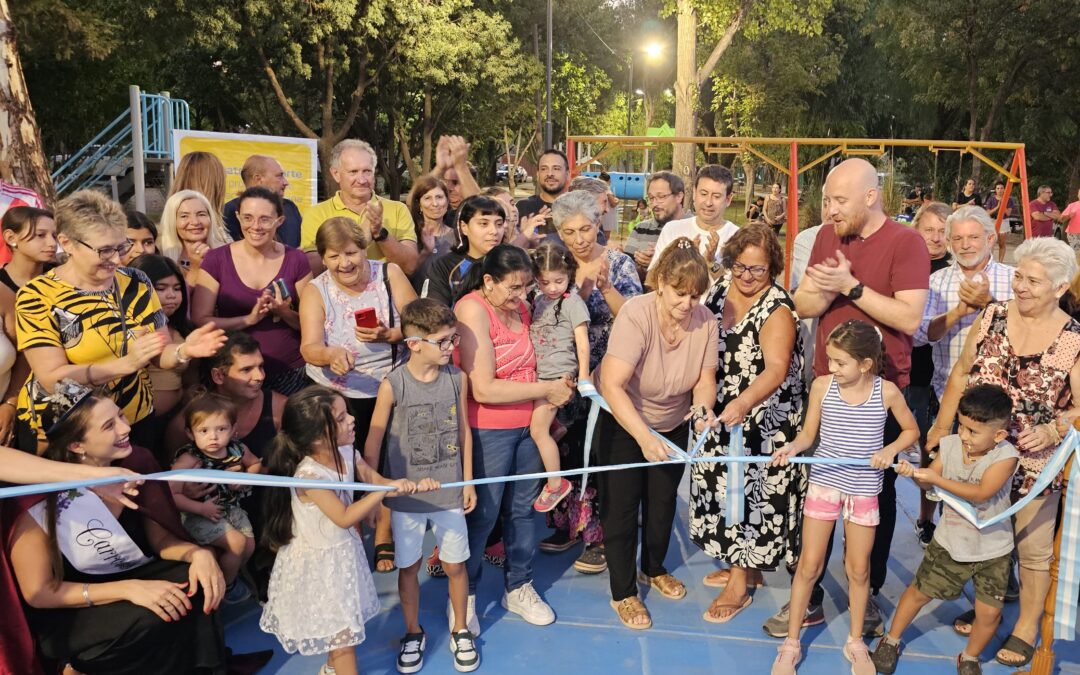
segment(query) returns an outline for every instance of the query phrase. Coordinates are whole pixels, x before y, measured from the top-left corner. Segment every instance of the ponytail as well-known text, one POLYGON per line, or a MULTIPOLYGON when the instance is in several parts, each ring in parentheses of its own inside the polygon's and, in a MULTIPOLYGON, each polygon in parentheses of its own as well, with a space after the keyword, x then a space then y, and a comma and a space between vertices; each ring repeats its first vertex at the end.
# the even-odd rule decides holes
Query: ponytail
MULTIPOLYGON (((574 284, 577 268, 577 262, 567 248, 558 242, 548 241, 541 244, 530 253, 533 275, 537 281, 544 272, 564 272, 568 278, 567 292, 574 284)), ((560 321, 562 304, 566 297, 565 293, 555 304, 554 317, 556 322, 560 321)))
MULTIPOLYGON (((267 474, 272 475, 290 477, 295 475, 303 458, 309 455, 317 444, 322 443, 331 449, 338 475, 344 475, 346 467, 342 463, 337 447, 337 428, 332 409, 334 400, 341 397, 339 393, 323 386, 310 386, 290 396, 282 414, 281 429, 270 443, 266 455, 267 474)), ((293 536, 293 518, 291 498, 291 490, 277 489, 267 489, 263 497, 264 517, 263 543, 273 552, 289 543, 293 536)))

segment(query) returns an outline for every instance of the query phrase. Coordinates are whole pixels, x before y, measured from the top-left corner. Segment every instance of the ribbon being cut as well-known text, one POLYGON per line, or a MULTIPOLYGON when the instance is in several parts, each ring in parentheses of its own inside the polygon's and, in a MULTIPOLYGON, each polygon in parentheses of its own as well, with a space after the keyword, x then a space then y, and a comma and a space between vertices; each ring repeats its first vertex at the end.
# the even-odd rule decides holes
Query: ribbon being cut
MULTIPOLYGON (((698 457, 707 434, 701 434, 686 452, 653 430, 669 448, 671 458, 665 462, 647 462, 601 466, 588 466, 588 452, 582 469, 485 478, 441 484, 443 488, 459 488, 463 486, 527 480, 539 480, 554 476, 582 475, 582 492, 589 474, 669 464, 726 462, 730 464, 731 475, 725 497, 725 520, 729 525, 742 521, 744 513, 743 464, 770 462, 770 456, 744 456, 742 425, 731 428, 731 443, 726 456, 698 457)), ((1054 639, 1072 640, 1076 630, 1077 609, 1075 601, 1080 587, 1080 489, 1067 490, 1062 522, 1061 554, 1056 601, 1054 639)), ((267 487, 376 491, 391 491, 393 487, 353 482, 348 483, 200 469, 167 471, 139 476, 138 479, 202 483, 238 484, 267 487)), ((1029 492, 1013 503, 1004 513, 982 521, 973 505, 939 488, 934 488, 942 499, 977 528, 982 529, 1011 517, 1040 494, 1066 466, 1070 457, 1077 451, 1080 433, 1072 427, 1029 492)), ((72 481, 0 488, 0 499, 18 496, 87 488, 133 480, 131 476, 85 481, 72 481)), ((586 434, 586 448, 591 447, 599 409, 611 410, 590 382, 579 382, 579 392, 592 402, 586 434)), ((791 463, 866 465, 866 461, 829 458, 793 457, 791 463)), ((1071 464, 1069 483, 1080 487, 1080 458, 1071 464)))

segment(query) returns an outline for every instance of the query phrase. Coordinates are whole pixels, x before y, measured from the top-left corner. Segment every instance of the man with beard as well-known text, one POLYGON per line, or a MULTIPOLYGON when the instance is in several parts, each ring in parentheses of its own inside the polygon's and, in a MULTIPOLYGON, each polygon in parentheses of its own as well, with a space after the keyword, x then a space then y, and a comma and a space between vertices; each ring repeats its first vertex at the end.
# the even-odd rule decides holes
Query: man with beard
MULTIPOLYGON (((885 355, 885 378, 905 392, 909 384, 913 333, 920 327, 926 302, 930 268, 929 253, 921 235, 887 217, 883 209, 876 170, 868 161, 856 157, 843 162, 830 172, 825 184, 823 210, 827 218, 816 239, 807 270, 793 297, 799 318, 820 317, 815 343, 814 375, 821 376, 831 373, 824 343, 833 329, 847 320, 858 319, 877 327, 883 339, 885 355)), ((870 584, 872 595, 868 600, 863 626, 864 635, 882 635, 885 627, 875 597, 884 583, 896 516, 895 471, 885 471, 882 491, 878 497, 880 516, 870 560, 870 584)), ((885 425, 883 442, 888 445, 899 436, 899 425, 890 414, 885 425)), ((785 637, 769 627, 777 626, 776 615, 766 622, 765 631, 775 637, 785 637)), ((831 539, 825 560, 831 555, 831 539)), ((786 622, 786 608, 780 612, 786 622)))
POLYGON ((650 175, 647 181, 646 193, 652 218, 640 222, 629 235, 624 246, 624 252, 633 257, 640 277, 644 281, 645 274, 655 253, 657 241, 664 226, 670 221, 682 219, 690 215, 684 208, 684 184, 680 176, 668 171, 659 171, 650 175))
POLYGON ((733 180, 732 173, 725 167, 713 164, 701 167, 696 174, 694 185, 694 215, 672 221, 665 226, 658 237, 650 267, 654 265, 661 252, 672 242, 681 237, 686 237, 697 244, 699 251, 711 267, 710 272, 714 279, 721 273, 720 257, 724 245, 740 228, 726 219, 726 208, 731 204, 733 180))
MULTIPOLYGON (((540 156, 536 176, 536 182, 539 188, 539 193, 518 202, 519 221, 523 221, 537 213, 548 214, 551 206, 558 197, 566 192, 569 184, 569 165, 567 157, 563 152, 556 149, 548 149, 540 156)), ((543 231, 545 235, 554 233, 550 226, 543 231)))

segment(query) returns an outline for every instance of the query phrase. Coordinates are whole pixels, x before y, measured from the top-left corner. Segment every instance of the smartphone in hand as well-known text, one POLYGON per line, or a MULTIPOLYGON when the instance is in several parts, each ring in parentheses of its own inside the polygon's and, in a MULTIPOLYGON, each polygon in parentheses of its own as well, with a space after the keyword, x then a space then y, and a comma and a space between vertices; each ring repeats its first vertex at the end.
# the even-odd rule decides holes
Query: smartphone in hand
POLYGON ((364 308, 354 312, 354 317, 357 327, 362 328, 377 328, 379 324, 375 308, 364 308))

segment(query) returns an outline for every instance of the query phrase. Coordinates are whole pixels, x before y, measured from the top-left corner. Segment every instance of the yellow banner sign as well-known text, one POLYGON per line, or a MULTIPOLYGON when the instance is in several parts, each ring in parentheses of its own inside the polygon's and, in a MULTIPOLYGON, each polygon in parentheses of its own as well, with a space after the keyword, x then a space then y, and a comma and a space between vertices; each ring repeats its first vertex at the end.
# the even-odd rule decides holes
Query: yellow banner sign
POLYGON ((310 139, 242 134, 179 130, 173 130, 174 169, 183 155, 196 151, 208 152, 216 156, 223 164, 226 176, 226 194, 228 200, 244 190, 241 178, 241 169, 246 159, 255 154, 270 156, 277 160, 283 168, 289 184, 284 196, 297 204, 301 212, 317 201, 318 159, 316 141, 310 139))

